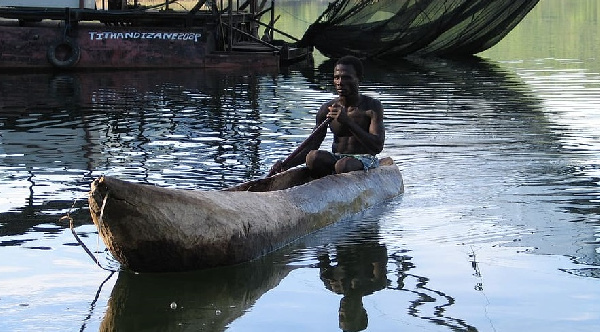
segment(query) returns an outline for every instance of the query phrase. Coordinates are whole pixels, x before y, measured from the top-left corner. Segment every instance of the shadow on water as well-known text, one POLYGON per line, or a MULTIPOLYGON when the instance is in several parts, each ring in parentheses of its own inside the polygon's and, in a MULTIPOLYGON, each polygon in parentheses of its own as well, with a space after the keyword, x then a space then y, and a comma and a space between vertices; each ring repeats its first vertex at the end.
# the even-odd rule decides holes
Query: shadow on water
POLYGON ((326 289, 341 296, 339 308, 339 328, 344 331, 362 331, 368 327, 368 314, 363 304, 363 298, 388 287, 387 271, 388 255, 386 246, 380 243, 380 239, 377 220, 365 219, 357 223, 351 223, 351 226, 344 236, 335 240, 330 246, 323 246, 317 247, 316 257, 318 261, 319 275, 326 289))

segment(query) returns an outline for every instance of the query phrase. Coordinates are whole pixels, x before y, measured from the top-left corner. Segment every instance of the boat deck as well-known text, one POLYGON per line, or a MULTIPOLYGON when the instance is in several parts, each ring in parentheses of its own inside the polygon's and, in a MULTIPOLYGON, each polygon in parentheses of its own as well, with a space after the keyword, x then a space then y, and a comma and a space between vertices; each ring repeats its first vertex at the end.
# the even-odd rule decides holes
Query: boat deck
POLYGON ((92 22, 113 23, 121 25, 140 26, 178 26, 185 27, 202 26, 208 23, 219 21, 237 23, 250 21, 252 17, 250 13, 241 11, 226 13, 216 14, 210 11, 200 11, 193 13, 182 11, 148 10, 107 10, 85 9, 76 9, 70 8, 66 9, 50 8, 16 8, 0 7, 0 17, 9 20, 16 20, 22 24, 30 22, 38 22, 44 20, 69 20, 79 22, 87 21, 92 22))

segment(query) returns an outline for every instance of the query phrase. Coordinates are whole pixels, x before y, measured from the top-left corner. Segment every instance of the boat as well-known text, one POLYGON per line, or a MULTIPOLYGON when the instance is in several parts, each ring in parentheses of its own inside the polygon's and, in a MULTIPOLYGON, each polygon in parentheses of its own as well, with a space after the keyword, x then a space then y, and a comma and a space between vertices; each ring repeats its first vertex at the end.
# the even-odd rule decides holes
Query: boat
POLYGON ((237 264, 255 259, 284 246, 301 237, 333 223, 350 218, 375 205, 391 199, 403 193, 404 188, 401 172, 390 157, 381 159, 379 168, 332 175, 312 180, 306 167, 297 167, 267 178, 250 181, 228 189, 203 191, 167 188, 121 180, 113 177, 104 176, 94 180, 89 193, 89 204, 91 216, 101 238, 112 255, 123 267, 136 272, 170 272, 195 270, 237 264))
POLYGON ((221 1, 199 0, 190 2, 194 6, 186 10, 174 9, 174 0, 163 0, 157 5, 143 5, 143 0, 136 0, 129 6, 127 0, 101 0, 102 7, 98 8, 95 0, 3 0, 0 4, 0 69, 89 69, 228 68, 249 67, 258 68, 286 66, 293 63, 312 59, 312 47, 296 47, 295 43, 273 39, 273 33, 277 32, 290 38, 294 37, 274 27, 274 1, 267 8, 267 1, 250 0, 242 1, 225 0, 221 1), (262 23, 261 18, 270 13, 269 23, 262 23), (260 27, 264 27, 265 34, 259 36, 260 27))
POLYGON ((325 56, 335 58, 350 54, 362 58, 392 60, 404 57, 459 57, 477 54, 495 45, 513 29, 535 6, 540 0, 376 0, 337 0, 332 2, 316 21, 307 29, 299 44, 316 48, 325 56))

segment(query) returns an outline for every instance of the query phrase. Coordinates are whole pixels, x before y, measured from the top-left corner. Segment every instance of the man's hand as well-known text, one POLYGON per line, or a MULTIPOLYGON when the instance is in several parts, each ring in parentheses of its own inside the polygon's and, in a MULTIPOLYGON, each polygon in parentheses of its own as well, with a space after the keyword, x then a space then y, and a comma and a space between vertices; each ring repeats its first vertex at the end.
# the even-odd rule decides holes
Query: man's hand
POLYGON ((281 160, 276 161, 274 165, 271 168, 267 176, 268 177, 272 176, 281 172, 285 171, 287 169, 284 169, 283 164, 283 160, 279 159, 281 160))
POLYGON ((350 120, 347 113, 347 108, 339 103, 336 103, 331 106, 329 106, 329 111, 327 115, 327 117, 331 118, 337 121, 342 124, 347 124, 350 120))

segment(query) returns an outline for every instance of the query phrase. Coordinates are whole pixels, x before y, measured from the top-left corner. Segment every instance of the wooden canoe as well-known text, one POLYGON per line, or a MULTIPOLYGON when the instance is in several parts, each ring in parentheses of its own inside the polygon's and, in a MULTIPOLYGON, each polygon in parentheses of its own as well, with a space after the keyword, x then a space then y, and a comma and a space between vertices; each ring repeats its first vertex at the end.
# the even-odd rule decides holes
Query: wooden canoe
POLYGON ((200 191, 166 188, 124 181, 111 177, 105 176, 93 181, 89 195, 89 203, 92 219, 109 251, 126 268, 140 272, 183 271, 235 264, 251 260, 283 246, 300 237, 340 220, 348 218, 371 206, 386 201, 403 193, 403 182, 401 173, 391 158, 383 158, 379 168, 329 176, 311 181, 306 168, 295 168, 268 178, 252 181, 224 190, 200 191))

